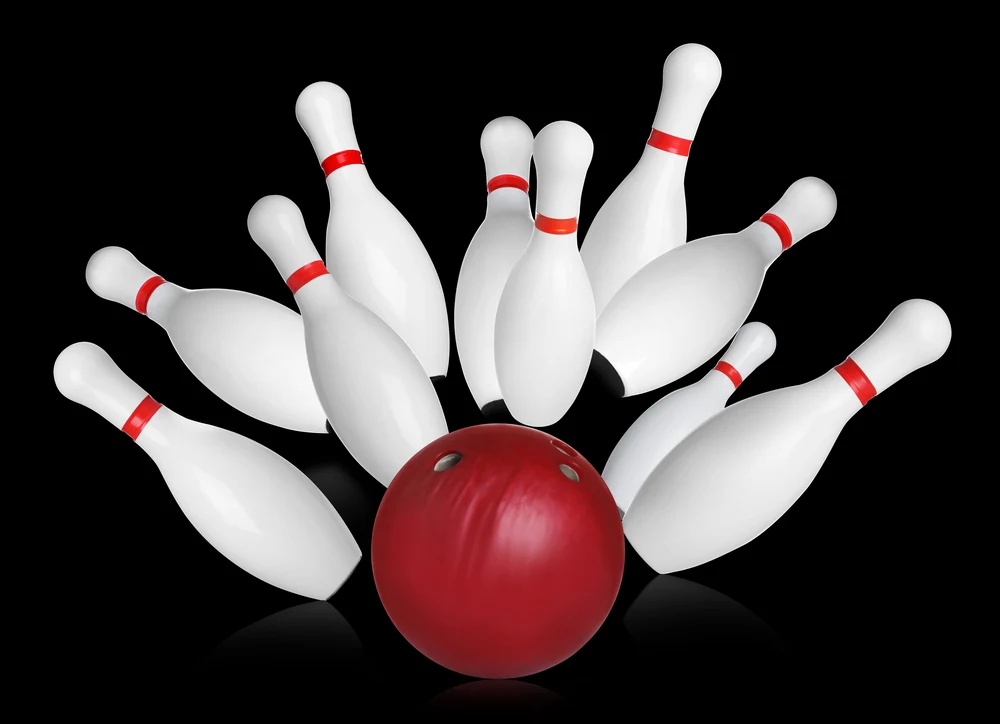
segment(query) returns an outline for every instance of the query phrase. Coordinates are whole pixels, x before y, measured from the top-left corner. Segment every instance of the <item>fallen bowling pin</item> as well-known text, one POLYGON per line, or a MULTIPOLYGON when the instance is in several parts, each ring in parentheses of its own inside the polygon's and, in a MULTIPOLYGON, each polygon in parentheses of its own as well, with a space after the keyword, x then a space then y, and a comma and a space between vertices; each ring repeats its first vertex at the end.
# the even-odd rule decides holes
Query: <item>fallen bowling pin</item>
POLYGON ((577 223, 585 177, 593 155, 593 140, 579 124, 559 120, 543 128, 534 140, 533 152, 537 177, 535 225, 527 247, 509 275, 500 298, 495 323, 494 351, 497 375, 503 398, 512 417, 522 424, 537 427, 552 425, 564 416, 581 390, 593 356, 595 320, 593 296, 577 243, 577 223))
POLYGON ((951 325, 943 310, 933 302, 914 298, 895 307, 883 324, 844 362, 812 382, 768 392, 733 404, 701 425, 671 451, 646 479, 626 513, 623 524, 626 536, 639 555, 660 574, 680 571, 711 561, 752 541, 781 517, 803 493, 816 476, 847 421, 871 399, 908 374, 942 357, 951 339, 951 325))
POLYGON ((494 355, 495 320, 501 294, 511 271, 528 245, 534 226, 528 195, 528 182, 534 136, 529 127, 517 118, 507 116, 495 119, 485 126, 481 139, 481 150, 485 161, 487 180, 487 215, 474 235, 463 260, 458 279, 454 307, 454 318, 456 345, 462 370, 473 397, 481 410, 500 402, 502 395, 497 377, 494 355))
POLYGON ((266 298, 240 291, 221 289, 189 290, 166 281, 142 264, 128 250, 110 245, 95 252, 87 263, 86 278, 89 287, 100 297, 127 306, 150 318, 165 330, 177 354, 196 378, 218 397, 236 409, 258 420, 284 428, 304 432, 327 433, 326 417, 314 388, 308 365, 301 317, 289 308, 266 298))
POLYGON ((409 458, 429 443, 448 432, 444 414, 433 384, 410 347, 376 314, 347 294, 328 272, 308 234, 300 209, 284 196, 268 196, 259 200, 249 212, 248 227, 251 237, 270 258, 292 292, 304 321, 306 353, 314 386, 332 428, 352 456, 385 487, 409 458))
POLYGON ((746 377, 773 354, 776 346, 775 334, 767 325, 752 321, 741 328, 718 364, 701 380, 670 393, 648 408, 629 428, 613 450, 601 474, 615 498, 620 513, 623 517, 636 494, 648 476, 675 446, 702 423, 724 408, 729 398, 746 377))
POLYGON ((429 377, 446 376, 449 366, 450 338, 447 308, 440 280, 426 249, 410 224, 397 209, 373 184, 362 158, 355 132, 350 99, 342 88, 330 82, 316 82, 305 88, 296 101, 296 117, 311 143, 325 174, 330 196, 325 257, 332 275, 342 289, 385 321, 411 347, 429 377))
POLYGON ((690 147, 705 110, 721 81, 721 63, 713 51, 702 45, 692 43, 680 46, 671 52, 664 62, 661 93, 651 133, 639 162, 602 206, 593 220, 581 249, 581 254, 592 285, 598 315, 630 277, 658 256, 685 243, 687 239, 687 219, 684 180, 690 147))
POLYGON ((827 182, 808 176, 793 183, 769 212, 741 232, 701 238, 687 243, 655 259, 630 278, 597 318, 595 347, 595 370, 613 392, 628 397, 673 383, 707 361, 731 339, 750 314, 759 293, 767 269, 780 254, 796 242, 829 224, 836 211, 836 196, 827 182))
POLYGON ((183 513, 205 539, 234 564, 267 583, 296 594, 321 600, 331 597, 351 575, 361 557, 360 548, 336 510, 308 477, 280 456, 252 440, 223 429, 187 419, 155 401, 117 366, 103 349, 89 342, 78 342, 61 351, 54 365, 54 381, 64 397, 90 408, 126 433, 153 459, 183 513))

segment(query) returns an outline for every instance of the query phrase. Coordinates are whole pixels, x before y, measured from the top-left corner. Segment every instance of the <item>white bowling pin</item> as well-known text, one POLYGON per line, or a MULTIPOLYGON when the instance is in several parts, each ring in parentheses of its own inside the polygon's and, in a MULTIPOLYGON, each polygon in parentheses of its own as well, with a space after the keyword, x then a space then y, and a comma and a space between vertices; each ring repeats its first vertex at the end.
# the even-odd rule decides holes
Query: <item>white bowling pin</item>
POLYGON ((331 597, 350 576, 361 557, 361 550, 336 510, 308 477, 279 455, 251 440, 226 430, 187 419, 155 401, 117 366, 103 349, 91 343, 81 342, 69 346, 55 359, 54 378, 59 391, 69 399, 90 408, 129 435, 154 461, 183 513, 203 537, 230 561, 263 581, 296 594, 321 600, 331 597))
POLYGON ((486 126, 481 136, 481 149, 485 161, 488 193, 486 217, 474 235, 463 260, 457 283, 454 310, 456 344, 463 373, 477 405, 482 409, 502 399, 494 358, 494 325, 500 297, 509 274, 527 246, 534 226, 527 193, 533 141, 531 129, 516 117, 496 118, 486 126))
POLYGON ((256 419, 294 431, 327 433, 326 417, 315 391, 309 371, 301 317, 289 308, 266 298, 240 291, 221 289, 188 290, 166 281, 139 262, 130 251, 111 245, 92 254, 86 269, 86 280, 92 291, 102 298, 120 303, 149 317, 164 329, 179 356, 195 377, 217 396, 236 409, 256 419))
POLYGON ((623 519, 625 533, 635 550, 654 570, 665 574, 703 564, 747 544, 771 526, 796 501, 814 479, 847 421, 875 396, 906 375, 938 359, 950 345, 951 325, 941 307, 927 300, 914 299, 898 305, 879 328, 847 360, 812 382, 772 391, 734 403, 701 425, 668 454, 642 485, 623 519))
POLYGON ((627 280, 653 259, 686 242, 687 222, 684 180, 689 150, 705 110, 721 81, 721 62, 707 46, 686 43, 671 52, 664 63, 661 93, 651 133, 639 162, 605 202, 593 220, 581 249, 581 254, 591 281, 598 315, 627 280))
POLYGON ((345 292, 328 272, 308 234, 300 209, 290 200, 281 196, 267 196, 258 201, 250 211, 247 225, 252 238, 271 259, 293 293, 304 322, 307 357, 316 391, 333 429, 353 457, 375 478, 387 487, 398 470, 418 450, 448 432, 442 408, 432 383, 411 349, 384 321, 345 292))
POLYGON ((793 183, 769 212, 741 232, 701 238, 687 243, 655 259, 628 280, 597 319, 595 366, 617 392, 627 397, 661 387, 683 377, 716 354, 744 323, 755 303, 767 269, 783 250, 810 234, 827 226, 836 212, 836 196, 827 182, 808 176, 793 183))
POLYGON ((645 411, 630 427, 611 453, 602 474, 618 505, 619 513, 623 516, 643 483, 653 470, 679 442, 706 420, 724 408, 731 395, 746 377, 773 354, 776 344, 774 332, 764 323, 751 322, 741 328, 718 364, 699 381, 666 395, 645 411))
POLYGON ((573 122, 557 121, 543 128, 535 139, 533 150, 537 182, 535 225, 527 248, 513 269, 500 296, 495 325, 495 361, 500 388, 509 413, 522 424, 538 427, 554 424, 567 412, 581 389, 592 358, 595 322, 593 296, 577 245, 577 224, 584 181, 593 153, 593 141, 584 129, 573 122))
POLYGON ((333 83, 317 81, 301 91, 296 103, 296 117, 310 140, 325 173, 330 195, 330 213, 327 226, 326 259, 330 272, 341 288, 384 320, 411 348, 430 377, 446 376, 449 364, 450 338, 446 304, 440 280, 428 253, 412 227, 397 209, 374 185, 363 162, 354 128, 350 100, 345 91, 333 83))

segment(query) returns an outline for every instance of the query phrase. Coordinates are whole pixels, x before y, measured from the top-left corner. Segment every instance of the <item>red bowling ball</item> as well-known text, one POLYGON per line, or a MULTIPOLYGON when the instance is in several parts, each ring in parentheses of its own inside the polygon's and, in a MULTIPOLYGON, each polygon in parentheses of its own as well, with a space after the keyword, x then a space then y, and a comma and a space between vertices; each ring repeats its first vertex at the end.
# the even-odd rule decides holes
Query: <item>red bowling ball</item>
POLYGON ((451 432, 422 449, 397 473, 386 492, 377 513, 372 538, 372 567, 377 590, 389 617, 404 637, 427 657, 452 671, 479 678, 515 678, 543 671, 571 657, 594 635, 611 610, 622 580, 625 548, 622 526, 613 497, 596 469, 568 445, 541 431, 516 425, 486 424, 451 432))

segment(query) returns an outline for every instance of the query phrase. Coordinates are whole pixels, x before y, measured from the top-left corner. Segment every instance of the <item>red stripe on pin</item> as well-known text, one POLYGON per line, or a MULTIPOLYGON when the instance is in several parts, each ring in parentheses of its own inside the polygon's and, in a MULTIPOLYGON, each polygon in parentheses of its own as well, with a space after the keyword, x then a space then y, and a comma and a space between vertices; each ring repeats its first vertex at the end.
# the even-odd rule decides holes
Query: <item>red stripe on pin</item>
POLYGON ((577 231, 577 221, 576 217, 565 219, 558 219, 547 217, 539 213, 540 214, 536 214, 535 227, 543 232, 556 235, 573 233, 577 231))
POLYGON ((682 156, 688 156, 692 140, 680 138, 657 130, 653 128, 647 144, 660 150, 682 156))
POLYGON ((286 282, 292 293, 294 294, 306 284, 316 278, 329 273, 322 260, 316 260, 305 265, 289 276, 286 282))
POLYGON ((346 165, 363 164, 362 156, 360 150, 347 150, 329 156, 320 163, 327 177, 338 169, 346 165))
POLYGON ((878 393, 873 384, 863 371, 854 360, 849 357, 841 364, 835 367, 835 369, 851 388, 858 398, 863 406, 878 393))
POLYGON ((160 276, 154 276, 145 281, 136 294, 135 303, 136 310, 143 315, 147 314, 147 308, 148 302, 153 291, 166 281, 160 276))
POLYGON ((713 369, 726 375, 731 380, 734 385, 734 388, 738 388, 742 381, 742 377, 735 367, 724 361, 720 361, 713 369))
POLYGON ((782 251, 786 250, 792 245, 793 241, 791 232, 786 223, 778 216, 772 213, 768 213, 761 217, 760 221, 770 226, 779 236, 782 247, 782 251))
POLYGON ((129 435, 135 441, 153 415, 162 407, 162 404, 155 401, 151 396, 147 395, 139 404, 135 409, 126 423, 122 426, 122 431, 129 435))
POLYGON ((526 193, 528 192, 529 186, 527 179, 511 174, 504 174, 496 176, 489 180, 487 186, 488 194, 500 188, 516 188, 526 193))

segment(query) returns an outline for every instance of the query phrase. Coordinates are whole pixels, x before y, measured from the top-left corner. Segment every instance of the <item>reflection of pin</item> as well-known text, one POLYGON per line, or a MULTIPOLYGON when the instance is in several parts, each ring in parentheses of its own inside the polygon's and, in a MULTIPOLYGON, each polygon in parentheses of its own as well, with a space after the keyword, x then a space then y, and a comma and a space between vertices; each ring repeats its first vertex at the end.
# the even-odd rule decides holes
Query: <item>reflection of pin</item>
MULTIPOLYGON (((659 573, 672 573, 706 563, 746 544, 768 529, 795 503, 817 475, 847 422, 875 396, 908 374, 942 357, 951 340, 951 325, 944 311, 931 301, 916 299, 899 304, 879 327, 848 359, 808 383, 776 390, 742 400, 719 412, 677 445, 647 478, 624 516, 623 527, 628 540, 646 563, 659 573)), ((863 456, 857 463, 864 470, 863 456)))
POLYGON ((503 712, 515 715, 519 712, 539 712, 563 710, 567 709, 567 704, 563 698, 545 688, 522 681, 512 680, 480 680, 466 683, 444 691, 426 702, 425 706, 433 710, 443 710, 489 714, 503 712))
POLYGON ((276 453, 249 439, 226 430, 190 420, 156 402, 117 366, 103 349, 86 341, 68 346, 55 360, 54 375, 57 388, 66 398, 90 408, 130 436, 154 461, 183 513, 203 537, 234 564, 262 580, 292 593, 323 600, 332 596, 351 575, 362 555, 352 534, 329 501, 304 474, 276 453))
POLYGON ((331 676, 330 685, 345 684, 344 676, 357 680, 367 664, 361 643, 347 620, 329 602, 318 601, 291 607, 262 619, 236 632, 207 655, 196 667, 199 674, 213 677, 220 675, 243 677, 249 675, 255 678, 284 674, 319 676, 331 676))

